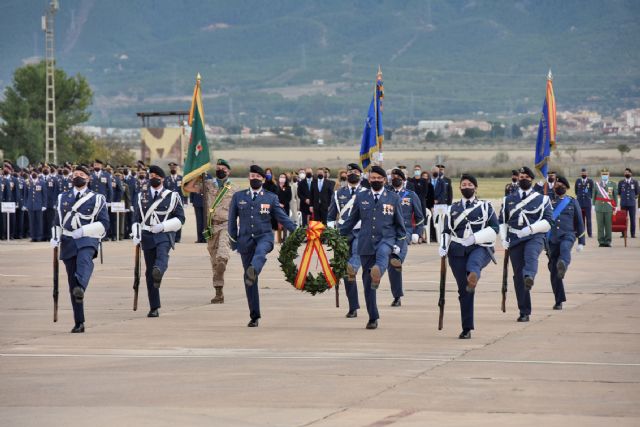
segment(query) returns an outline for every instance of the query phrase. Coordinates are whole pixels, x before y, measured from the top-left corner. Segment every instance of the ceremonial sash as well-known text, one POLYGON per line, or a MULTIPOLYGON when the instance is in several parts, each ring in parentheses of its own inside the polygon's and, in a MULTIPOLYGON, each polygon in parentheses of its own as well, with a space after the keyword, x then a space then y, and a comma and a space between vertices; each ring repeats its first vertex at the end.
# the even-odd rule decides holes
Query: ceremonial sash
POLYGON ((216 197, 210 209, 209 210, 210 213, 214 213, 216 209, 222 201, 224 197, 228 191, 231 187, 231 183, 227 182, 216 196, 216 197))
POLYGON ((297 289, 303 289, 306 281, 312 255, 316 252, 329 288, 333 287, 338 282, 331 268, 331 267, 321 243, 321 236, 326 226, 321 221, 309 221, 307 232, 307 242, 298 271, 295 279, 294 284, 297 289))
POLYGON ((559 217, 562 212, 568 205, 571 201, 571 198, 567 197, 564 197, 556 206, 553 211, 552 216, 552 217, 554 221, 559 217))
POLYGON ((599 192, 602 197, 595 197, 595 201, 600 201, 608 203, 614 208, 616 207, 616 202, 608 197, 608 192, 607 192, 601 187, 600 183, 596 183, 596 186, 599 192))
POLYGON ((143 211, 142 204, 142 198, 138 198, 138 202, 140 213, 142 218, 141 223, 143 226, 146 222, 154 212, 161 202, 165 199, 167 195, 172 193, 169 189, 164 189, 159 198, 154 202, 152 204, 147 210, 146 215, 143 211))

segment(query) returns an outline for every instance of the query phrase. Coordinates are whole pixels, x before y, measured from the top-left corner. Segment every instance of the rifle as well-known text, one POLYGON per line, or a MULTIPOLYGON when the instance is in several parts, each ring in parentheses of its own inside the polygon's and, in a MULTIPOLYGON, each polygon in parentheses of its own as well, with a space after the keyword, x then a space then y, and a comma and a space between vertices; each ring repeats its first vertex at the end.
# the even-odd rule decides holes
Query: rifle
POLYGON ((443 326, 443 321, 445 301, 445 295, 446 273, 446 256, 441 257, 440 271, 440 281, 439 298, 438 305, 439 309, 439 313, 438 330, 442 330, 443 326))
POLYGON ((53 300, 54 304, 53 321, 57 323, 58 317, 58 307, 59 285, 59 268, 58 255, 59 251, 58 246, 53 248, 53 300))
POLYGON ((140 267, 141 245, 137 244, 135 248, 135 253, 134 276, 134 281, 133 286, 134 294, 133 311, 137 311, 138 298, 138 294, 140 282, 140 267))
POLYGON ((100 258, 100 263, 103 264, 103 254, 102 245, 102 241, 99 242, 100 258))
POLYGON ((506 296, 507 290, 508 270, 509 250, 505 249, 504 259, 503 266, 502 287, 501 292, 502 294, 501 309, 504 314, 506 311, 506 296))
POLYGON ((336 307, 339 308, 339 287, 340 281, 338 280, 335 287, 335 293, 336 307))

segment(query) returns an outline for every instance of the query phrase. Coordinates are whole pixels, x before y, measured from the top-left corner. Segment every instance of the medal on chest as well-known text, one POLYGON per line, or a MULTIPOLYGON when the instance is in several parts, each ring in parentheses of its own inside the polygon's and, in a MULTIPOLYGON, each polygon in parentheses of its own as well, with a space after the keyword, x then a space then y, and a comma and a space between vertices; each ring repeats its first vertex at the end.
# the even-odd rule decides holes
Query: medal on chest
POLYGON ((394 211, 394 206, 390 204, 383 204, 382 214, 385 215, 393 215, 394 211))
POLYGON ((270 212, 270 204, 260 204, 260 213, 263 214, 269 214, 270 212))

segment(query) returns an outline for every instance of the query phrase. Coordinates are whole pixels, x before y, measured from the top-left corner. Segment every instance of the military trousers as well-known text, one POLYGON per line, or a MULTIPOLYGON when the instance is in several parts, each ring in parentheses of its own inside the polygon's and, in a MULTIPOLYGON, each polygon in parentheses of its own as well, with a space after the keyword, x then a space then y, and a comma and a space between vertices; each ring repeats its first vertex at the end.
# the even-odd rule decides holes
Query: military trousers
POLYGON ((474 298, 475 292, 471 293, 466 291, 467 285, 467 277, 469 273, 473 272, 477 274, 478 279, 480 278, 482 269, 486 267, 491 260, 488 248, 478 246, 461 256, 448 255, 448 262, 457 284, 458 290, 458 296, 461 313, 461 323, 463 329, 474 330, 474 298))
POLYGON ((372 289, 371 270, 374 266, 378 266, 382 275, 387 269, 390 255, 392 251, 392 246, 381 242, 376 249, 376 253, 369 255, 362 255, 360 256, 362 267, 362 277, 365 300, 370 322, 379 319, 379 314, 377 306, 376 289, 372 289))
POLYGON ((581 207, 581 210, 583 222, 585 224, 588 237, 591 238, 592 236, 592 218, 591 211, 592 209, 590 204, 589 206, 581 207))
POLYGON ((158 267, 163 274, 165 273, 168 267, 169 257, 169 252, 171 248, 171 244, 168 242, 164 242, 155 244, 155 247, 148 249, 143 249, 146 269, 145 270, 145 277, 146 281, 150 310, 161 308, 160 294, 159 289, 155 287, 152 272, 154 267, 158 267))
POLYGON ((521 315, 531 315, 531 302, 530 291, 525 288, 524 283, 524 277, 528 276, 534 279, 537 272, 538 266, 538 260, 544 246, 544 234, 536 234, 529 239, 521 242, 512 247, 509 247, 509 254, 514 274, 513 279, 519 309, 521 315))
POLYGON ((213 287, 224 287, 224 275, 230 254, 229 240, 226 223, 214 225, 214 231, 211 237, 207 242, 207 248, 209 253, 213 276, 212 277, 213 287))
POLYGON ((598 231, 598 240, 599 244, 611 245, 612 236, 612 212, 602 211, 596 211, 596 219, 598 231))
MULTIPOLYGON (((391 290, 393 298, 399 298, 404 296, 403 291, 403 285, 402 270, 398 271, 394 267, 390 267, 388 273, 391 290)), ((403 264, 405 259, 408 252, 408 241, 406 238, 400 245, 400 252, 399 257, 403 264)), ((409 239, 410 241, 410 234, 409 239)))
MULTIPOLYGON (((349 281, 347 275, 344 278, 346 296, 347 296, 349 307, 349 311, 354 311, 360 308, 358 296, 357 283, 356 281, 349 281)), ((358 238, 356 233, 351 239, 349 243, 350 245, 350 257, 348 263, 353 267, 356 272, 360 269, 361 265, 360 257, 357 253, 358 238)))
POLYGON ((631 237, 635 237, 636 231, 636 207, 632 206, 621 206, 621 209, 626 211, 627 215, 629 219, 630 235, 631 237))
MULTIPOLYGON (((273 235, 265 235, 264 237, 250 240, 249 247, 243 249, 240 253, 244 271, 246 271, 251 265, 258 276, 266 263, 266 257, 273 249, 273 241, 270 237, 273 235)), ((250 313, 250 319, 255 320, 261 318, 259 295, 258 281, 257 276, 255 282, 249 287, 245 282, 245 291, 250 313)))
POLYGON ((85 247, 78 249, 74 257, 63 259, 67 273, 68 282, 72 308, 74 315, 74 320, 76 324, 84 323, 85 320, 83 303, 77 303, 72 293, 74 287, 81 286, 86 292, 94 267, 93 260, 96 254, 96 250, 92 247, 85 247))
POLYGON ((562 260, 568 268, 571 261, 571 251, 574 243, 574 239, 565 239, 555 243, 549 242, 549 259, 548 266, 550 273, 550 280, 555 299, 556 304, 561 303, 566 301, 566 297, 563 280, 558 277, 557 264, 559 260, 562 260))
POLYGON ((44 237, 43 236, 43 214, 42 210, 28 210, 29 220, 29 224, 30 236, 32 240, 37 241, 42 241, 44 237))

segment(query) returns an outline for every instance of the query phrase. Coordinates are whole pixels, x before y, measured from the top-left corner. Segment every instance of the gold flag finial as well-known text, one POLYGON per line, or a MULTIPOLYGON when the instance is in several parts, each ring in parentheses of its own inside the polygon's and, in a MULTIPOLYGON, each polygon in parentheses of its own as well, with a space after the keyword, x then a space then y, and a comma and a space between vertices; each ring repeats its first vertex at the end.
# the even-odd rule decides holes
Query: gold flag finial
POLYGON ((552 69, 549 69, 547 77, 548 80, 553 80, 553 76, 551 70, 552 69))
POLYGON ((377 78, 380 79, 382 78, 382 74, 381 67, 379 64, 377 75, 377 78))
POLYGON ((199 83, 201 80, 201 76, 199 72, 198 71, 196 78, 197 82, 199 83))

